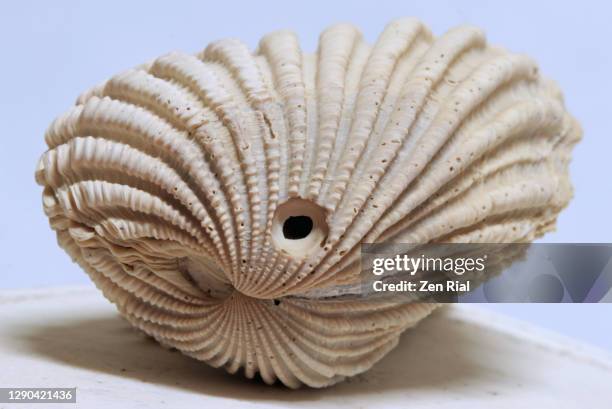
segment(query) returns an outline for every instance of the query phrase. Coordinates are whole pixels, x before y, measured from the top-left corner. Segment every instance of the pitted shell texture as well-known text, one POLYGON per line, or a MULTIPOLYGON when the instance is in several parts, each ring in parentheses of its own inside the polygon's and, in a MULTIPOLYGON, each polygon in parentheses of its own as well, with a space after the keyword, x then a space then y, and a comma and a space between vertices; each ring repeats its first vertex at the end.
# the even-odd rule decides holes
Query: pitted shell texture
POLYGON ((303 53, 294 33, 283 31, 265 36, 254 53, 238 40, 215 41, 197 55, 174 52, 117 75, 80 96, 75 106, 52 123, 45 136, 49 149, 41 157, 35 179, 44 187, 43 206, 59 242, 128 321, 163 344, 233 373, 241 369, 249 379, 258 373, 265 382, 323 387, 367 370, 397 344, 400 334, 434 310, 434 304, 371 303, 362 299, 323 296, 329 290, 359 280, 359 249, 362 242, 528 242, 554 228, 556 217, 573 195, 567 171, 572 148, 582 135, 578 123, 566 112, 559 88, 541 76, 532 59, 487 45, 482 32, 474 27, 458 27, 437 38, 418 20, 402 19, 390 23, 371 46, 352 25, 336 25, 322 32, 316 53, 303 53))

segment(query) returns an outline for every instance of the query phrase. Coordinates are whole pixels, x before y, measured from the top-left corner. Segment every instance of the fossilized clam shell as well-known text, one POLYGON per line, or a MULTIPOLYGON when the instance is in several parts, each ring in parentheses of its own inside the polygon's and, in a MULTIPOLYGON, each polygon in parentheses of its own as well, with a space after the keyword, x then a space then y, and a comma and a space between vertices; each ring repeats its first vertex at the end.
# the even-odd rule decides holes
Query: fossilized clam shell
POLYGON ((567 172, 571 149, 581 136, 580 125, 566 112, 559 88, 540 76, 533 60, 487 45, 480 29, 459 26, 436 39, 417 19, 400 19, 389 24, 372 47, 352 25, 335 25, 322 33, 316 54, 304 53, 294 33, 283 31, 265 36, 254 54, 237 40, 217 40, 196 56, 175 52, 118 75, 82 95, 75 106, 52 123, 45 136, 49 149, 40 159, 35 179, 44 187, 43 206, 60 243, 127 320, 163 344, 233 373, 242 368, 249 379, 259 373, 264 382, 323 387, 367 370, 397 344, 400 334, 434 310, 435 304, 370 303, 366 300, 321 296, 329 289, 359 280, 359 245, 364 242, 528 242, 553 228, 557 215, 573 195, 567 172))

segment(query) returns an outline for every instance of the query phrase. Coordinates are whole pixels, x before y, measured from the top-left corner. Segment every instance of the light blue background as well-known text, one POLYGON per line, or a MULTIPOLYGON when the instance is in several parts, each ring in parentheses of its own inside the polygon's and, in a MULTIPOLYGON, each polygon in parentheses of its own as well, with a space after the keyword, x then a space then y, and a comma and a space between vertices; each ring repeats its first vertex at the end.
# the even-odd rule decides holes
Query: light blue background
MULTIPOLYGON (((55 238, 41 209, 41 189, 35 184, 33 174, 38 157, 45 149, 43 134, 51 120, 70 106, 80 92, 120 71, 175 49, 191 52, 199 51, 211 40, 231 36, 238 37, 254 48, 263 33, 282 28, 291 28, 297 32, 305 50, 314 51, 319 32, 332 23, 346 21, 359 25, 368 40, 373 41, 389 20, 401 16, 418 16, 438 35, 457 24, 470 23, 485 28, 490 42, 536 57, 544 74, 558 81, 565 93, 568 109, 583 123, 585 138, 575 150, 572 171, 576 197, 559 218, 558 231, 545 237, 544 242, 611 242, 612 175, 612 121, 611 6, 605 2, 514 1, 381 1, 247 1, 240 3, 224 0, 209 2, 195 1, 137 2, 100 0, 96 2, 24 1, 4 2, 0 7, 0 133, 0 288, 32 287, 84 283, 89 280, 55 244, 55 238)), ((612 305, 500 305, 488 306, 612 350, 612 305)))

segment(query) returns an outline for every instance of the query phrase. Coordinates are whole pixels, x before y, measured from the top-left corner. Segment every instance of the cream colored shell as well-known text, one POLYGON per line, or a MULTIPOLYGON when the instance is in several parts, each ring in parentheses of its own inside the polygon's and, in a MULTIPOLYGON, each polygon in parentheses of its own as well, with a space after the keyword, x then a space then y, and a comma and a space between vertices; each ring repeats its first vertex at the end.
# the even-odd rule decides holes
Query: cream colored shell
POLYGON ((352 25, 336 25, 322 33, 316 54, 303 53, 294 33, 283 31, 264 36, 255 54, 237 40, 217 40, 196 56, 175 52, 118 75, 82 95, 72 109, 54 121, 45 135, 49 149, 40 160, 35 179, 44 187, 43 205, 60 245, 77 261, 127 320, 163 344, 233 373, 242 368, 249 379, 259 373, 265 382, 323 387, 367 370, 397 344, 400 334, 431 312, 435 305, 387 303, 319 296, 340 285, 358 282, 359 246, 361 242, 527 242, 554 228, 556 217, 573 195, 567 174, 571 149, 581 136, 579 125, 565 110, 559 89, 540 76, 533 60, 487 45, 480 29, 459 26, 436 39, 424 25, 413 19, 400 19, 389 24, 372 47, 352 25), (290 216, 308 216, 313 226, 304 239, 289 239, 282 228, 290 216))

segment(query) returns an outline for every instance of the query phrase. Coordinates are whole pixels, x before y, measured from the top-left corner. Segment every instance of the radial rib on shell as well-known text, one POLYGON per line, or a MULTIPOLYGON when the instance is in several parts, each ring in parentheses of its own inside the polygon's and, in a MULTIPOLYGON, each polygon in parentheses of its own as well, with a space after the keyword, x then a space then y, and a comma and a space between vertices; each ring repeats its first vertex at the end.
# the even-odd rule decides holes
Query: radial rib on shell
POLYGON ((487 45, 480 29, 459 26, 436 39, 419 20, 402 19, 389 23, 374 45, 367 44, 354 26, 336 25, 322 32, 316 54, 304 53, 294 33, 283 31, 265 36, 254 53, 238 40, 218 40, 196 55, 174 52, 118 75, 82 95, 75 106, 52 123, 45 136, 49 148, 40 160, 35 179, 44 187, 43 206, 59 242, 128 321, 163 344, 233 373, 242 368, 249 379, 259 373, 264 382, 323 387, 367 370, 397 344, 400 334, 434 310, 434 304, 371 303, 366 300, 312 296, 318 292, 359 281, 359 249, 362 242, 528 242, 554 228, 556 217, 573 195, 567 172, 572 148, 582 135, 578 123, 566 112, 559 89, 540 75, 532 59, 487 45))

